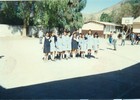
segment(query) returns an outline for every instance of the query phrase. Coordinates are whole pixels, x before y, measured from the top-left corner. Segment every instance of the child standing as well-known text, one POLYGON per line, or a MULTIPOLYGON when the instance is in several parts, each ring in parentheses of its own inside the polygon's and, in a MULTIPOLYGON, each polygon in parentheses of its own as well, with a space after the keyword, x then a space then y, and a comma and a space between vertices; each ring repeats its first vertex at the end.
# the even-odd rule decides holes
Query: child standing
POLYGON ((93 40, 92 31, 90 29, 87 36, 87 48, 88 52, 87 57, 90 58, 91 58, 91 54, 93 46, 93 40))
POLYGON ((62 36, 63 44, 63 52, 62 57, 65 58, 66 57, 67 59, 67 55, 68 45, 68 36, 66 31, 65 30, 62 36))
POLYGON ((43 48, 43 52, 45 55, 45 57, 43 57, 43 60, 48 60, 48 58, 50 51, 50 40, 49 33, 46 33, 44 39, 43 37, 44 41, 43 48))
POLYGON ((62 35, 63 34, 59 34, 57 38, 56 46, 59 58, 61 61, 62 57, 63 46, 62 43, 63 45, 62 35))
POLYGON ((67 54, 68 58, 71 58, 71 52, 72 48, 71 43, 72 45, 71 41, 72 43, 72 36, 70 32, 68 32, 68 42, 67 40, 68 44, 67 51, 68 49, 67 53, 69 54, 67 54))
POLYGON ((78 47, 78 39, 76 33, 74 33, 72 39, 71 46, 72 44, 72 54, 73 58, 75 58, 77 53, 78 47))
POLYGON ((94 36, 93 41, 93 48, 96 60, 97 59, 98 59, 97 55, 99 47, 99 38, 97 37, 99 37, 97 32, 94 32, 96 33, 92 36, 94 36))
POLYGON ((81 38, 79 38, 79 44, 81 56, 83 58, 85 58, 85 54, 87 45, 87 40, 86 42, 85 35, 83 34, 81 34, 81 38))
POLYGON ((51 44, 50 42, 50 47, 51 57, 52 61, 55 61, 55 55, 56 49, 56 45, 55 41, 56 43, 55 37, 53 31, 50 38, 51 44))

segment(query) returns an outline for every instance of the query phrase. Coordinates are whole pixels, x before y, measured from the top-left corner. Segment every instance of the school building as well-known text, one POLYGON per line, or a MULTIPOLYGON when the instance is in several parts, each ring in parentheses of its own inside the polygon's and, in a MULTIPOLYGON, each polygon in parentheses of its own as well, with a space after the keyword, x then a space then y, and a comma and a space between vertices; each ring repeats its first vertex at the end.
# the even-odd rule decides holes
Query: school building
POLYGON ((89 22, 85 22, 82 28, 82 33, 86 34, 87 32, 88 34, 88 30, 91 30, 94 34, 94 32, 98 32, 99 36, 105 38, 109 35, 111 31, 114 32, 112 31, 120 32, 122 28, 122 25, 117 24, 113 23, 106 22, 96 21, 87 21, 89 22))
POLYGON ((140 33, 140 16, 138 17, 135 19, 134 18, 133 25, 133 32, 136 33, 140 33))

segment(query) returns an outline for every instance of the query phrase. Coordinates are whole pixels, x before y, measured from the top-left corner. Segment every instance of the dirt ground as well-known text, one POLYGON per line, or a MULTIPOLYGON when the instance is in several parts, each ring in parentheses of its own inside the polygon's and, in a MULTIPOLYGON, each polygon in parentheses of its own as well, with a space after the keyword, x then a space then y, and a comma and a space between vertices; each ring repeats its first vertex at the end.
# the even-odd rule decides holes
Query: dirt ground
POLYGON ((121 40, 117 40, 117 51, 112 50, 113 46, 108 44, 108 40, 106 39, 100 39, 100 48, 99 53, 98 55, 99 59, 93 59, 95 58, 89 59, 85 58, 87 59, 78 58, 66 60, 58 60, 54 62, 52 61, 43 61, 42 58, 44 56, 42 48, 42 45, 39 44, 39 40, 38 38, 18 37, 1 37, 0 40, 0 56, 5 56, 0 59, 0 86, 1 86, 7 89, 12 88, 31 85, 36 84, 47 82, 51 82, 53 81, 67 79, 84 76, 102 74, 100 73, 105 73, 114 71, 121 70, 135 64, 140 62, 140 45, 136 45, 132 46, 130 42, 131 41, 126 41, 126 45, 124 46, 120 46, 121 40))

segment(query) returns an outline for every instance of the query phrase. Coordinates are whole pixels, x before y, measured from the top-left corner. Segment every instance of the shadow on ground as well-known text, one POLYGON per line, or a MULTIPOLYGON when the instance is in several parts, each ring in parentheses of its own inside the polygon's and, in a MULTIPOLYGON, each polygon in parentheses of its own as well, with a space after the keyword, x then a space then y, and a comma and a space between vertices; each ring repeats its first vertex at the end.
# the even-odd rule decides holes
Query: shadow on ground
POLYGON ((1 87, 0 88, 0 99, 45 99, 74 99, 87 98, 102 99, 125 98, 140 98, 140 63, 138 63, 134 65, 122 70, 106 73, 97 75, 93 75, 84 77, 80 77, 76 78, 63 80, 40 84, 30 86, 22 87, 11 89, 5 89, 1 87))

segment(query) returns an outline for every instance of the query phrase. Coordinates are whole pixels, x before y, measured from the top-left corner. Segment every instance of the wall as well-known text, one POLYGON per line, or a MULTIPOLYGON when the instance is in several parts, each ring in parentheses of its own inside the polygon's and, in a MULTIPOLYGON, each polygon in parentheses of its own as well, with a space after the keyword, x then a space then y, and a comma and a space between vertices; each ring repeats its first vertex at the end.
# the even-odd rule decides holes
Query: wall
POLYGON ((136 33, 140 33, 140 24, 133 24, 133 32, 136 33))
POLYGON ((87 23, 83 25, 82 30, 90 30, 88 29, 94 30, 103 31, 104 27, 104 25, 91 22, 92 23, 87 23))
MULTIPOLYGON (((0 37, 13 36, 21 36, 22 32, 22 26, 19 25, 19 26, 12 25, 0 24, 0 37)), ((28 36, 32 36, 32 35, 36 34, 37 37, 38 29, 38 28, 34 26, 30 26, 28 32, 28 36)), ((47 29, 44 29, 44 33, 46 30, 47 29)))
MULTIPOLYGON (((105 38, 105 34, 104 36, 103 31, 95 30, 91 30, 93 34, 96 32, 98 33, 99 37, 105 38)), ((82 30, 82 33, 87 34, 88 32, 88 30, 82 30)))
POLYGON ((22 32, 22 27, 20 26, 15 26, 3 24, 0 24, 0 37, 9 36, 20 36, 22 32))

